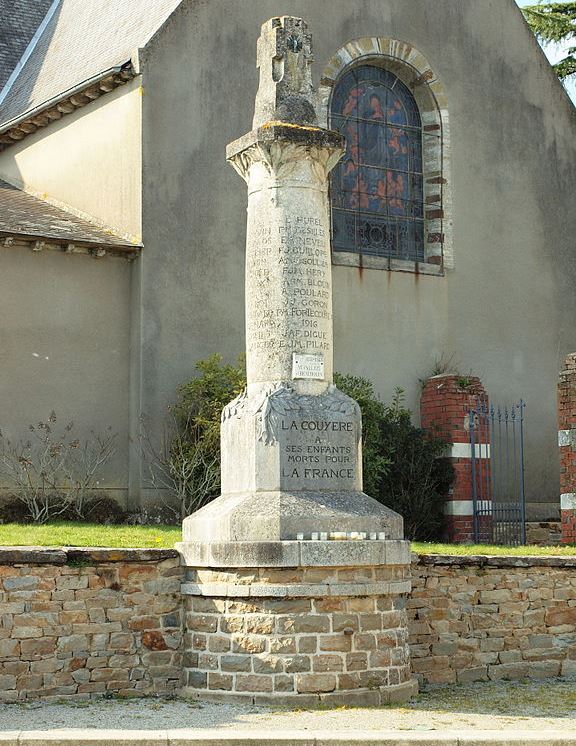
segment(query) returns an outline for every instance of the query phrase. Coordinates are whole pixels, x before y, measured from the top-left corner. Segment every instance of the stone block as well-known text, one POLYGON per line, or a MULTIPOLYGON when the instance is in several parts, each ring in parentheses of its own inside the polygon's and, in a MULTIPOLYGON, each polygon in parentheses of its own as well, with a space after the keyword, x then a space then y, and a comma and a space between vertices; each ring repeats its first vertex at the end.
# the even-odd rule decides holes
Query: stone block
POLYGON ((272 692, 273 686, 273 681, 270 676, 262 675, 237 674, 235 681, 235 691, 240 692, 272 692))
POLYGON ((263 655, 259 656, 254 656, 253 661, 253 671, 260 674, 267 673, 269 674, 274 673, 283 673, 284 669, 283 662, 284 662, 282 657, 275 655, 263 655))
MULTIPOLYGON (((193 631, 213 633, 217 631, 218 623, 218 616, 214 616, 191 613, 186 614, 186 625, 188 629, 193 631)), ((155 624, 151 624, 152 629, 157 623, 155 624)))
POLYGON ((276 637, 269 640, 270 653, 296 653, 297 651, 296 637, 276 637))
POLYGON ((352 642, 353 636, 351 635, 337 634, 335 635, 324 635, 319 638, 319 647, 321 651, 338 652, 351 652, 352 648, 352 642))
MULTIPOLYGON (((345 630, 359 631, 359 618, 357 614, 348 614, 334 613, 332 616, 332 632, 341 632, 345 630)), ((363 615, 366 616, 377 616, 375 615, 363 615)), ((362 615, 360 618, 364 618, 362 615)))
POLYGON ((230 650, 231 646, 231 642, 230 638, 226 636, 216 635, 210 635, 208 638, 208 650, 211 652, 226 652, 230 650))
POLYGON ((569 625, 576 625, 576 606, 568 607, 559 606, 557 607, 550 607, 546 609, 545 616, 545 622, 548 626, 569 625))
POLYGON ((488 675, 490 680, 497 680, 501 679, 508 680, 512 680, 524 678, 528 675, 528 664, 525 662, 518 662, 520 663, 515 663, 495 665, 488 666, 488 675))
POLYGON ((293 621, 293 628, 296 633, 324 633, 330 631, 331 623, 330 617, 326 615, 316 615, 310 614, 308 615, 297 616, 293 621))
POLYGON ((57 648, 59 652, 65 652, 88 651, 90 648, 88 635, 83 634, 73 634, 75 635, 63 636, 58 639, 57 648))
POLYGON ((284 669, 285 673, 291 673, 306 672, 311 670, 311 664, 310 657, 305 655, 296 655, 294 656, 289 656, 284 658, 284 669))
POLYGON ((252 665, 251 656, 234 655, 230 654, 228 655, 223 655, 220 660, 221 670, 225 672, 249 672, 252 670, 251 663, 252 665))
POLYGON ((298 653, 306 653, 308 654, 317 652, 318 642, 318 637, 314 635, 308 636, 300 636, 298 640, 298 653))
POLYGON ((354 652, 345 654, 346 670, 349 671, 353 671, 366 670, 368 666, 368 654, 365 652, 354 652))
POLYGON ((337 686, 337 680, 335 674, 298 674, 295 680, 296 690, 300 693, 312 693, 331 692, 335 690, 337 686))
MULTIPOLYGON (((258 637, 251 635, 234 635, 232 638, 232 653, 263 653, 266 649, 266 638, 262 637, 258 637)), ((209 638, 209 646, 211 641, 209 638)))
MULTIPOLYGON (((312 657, 312 670, 315 672, 342 672, 344 669, 344 661, 341 656, 332 654, 323 655, 319 654, 312 657)), ((347 670, 350 670, 349 666, 347 670)))
POLYGON ((198 671, 188 671, 186 675, 186 682, 187 686, 198 689, 206 689, 208 685, 208 677, 207 673, 198 671))
POLYGON ((275 617, 271 616, 256 615, 254 616, 248 615, 245 619, 245 631, 249 633, 265 635, 270 634, 274 631, 275 623, 275 617))
POLYGON ((294 680, 294 676, 288 675, 278 675, 274 677, 274 692, 294 692, 295 684, 294 680))
POLYGON ((20 655, 20 641, 13 639, 0 639, 0 658, 17 657, 20 655))
POLYGON ((484 665, 460 670, 457 673, 457 678, 458 682, 489 681, 488 670, 488 666, 484 665))
POLYGON ((532 679, 541 679, 545 678, 556 677, 560 674, 562 662, 558 660, 548 660, 544 661, 530 662, 527 664, 528 668, 528 676, 532 679))
POLYGON ((209 672, 208 677, 208 688, 214 690, 220 690, 231 691, 233 687, 233 676, 216 672, 209 672))

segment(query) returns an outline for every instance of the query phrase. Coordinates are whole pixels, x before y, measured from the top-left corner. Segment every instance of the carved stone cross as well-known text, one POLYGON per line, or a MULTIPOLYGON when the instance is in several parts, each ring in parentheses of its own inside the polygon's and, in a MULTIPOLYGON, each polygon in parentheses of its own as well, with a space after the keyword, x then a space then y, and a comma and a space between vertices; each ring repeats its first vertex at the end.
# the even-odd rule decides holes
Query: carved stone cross
POLYGON ((253 129, 271 121, 280 121, 305 125, 314 125, 317 121, 315 106, 315 93, 312 82, 311 65, 313 61, 312 48, 312 37, 308 32, 306 23, 301 18, 289 17, 271 18, 263 25, 257 48, 257 62, 260 72, 259 90, 256 97, 253 129))

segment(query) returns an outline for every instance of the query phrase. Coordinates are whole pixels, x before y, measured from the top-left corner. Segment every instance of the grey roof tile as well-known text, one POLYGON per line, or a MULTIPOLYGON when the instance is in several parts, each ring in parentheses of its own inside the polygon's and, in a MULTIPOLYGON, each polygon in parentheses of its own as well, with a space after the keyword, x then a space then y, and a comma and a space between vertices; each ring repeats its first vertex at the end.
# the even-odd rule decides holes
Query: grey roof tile
POLYGON ((0 235, 12 235, 42 239, 65 243, 85 243, 105 247, 114 247, 126 250, 139 248, 139 244, 134 244, 103 229, 49 204, 5 182, 0 179, 0 235))
POLYGON ((51 4, 51 0, 0 0, 0 89, 1 91, 27 47, 46 14, 51 4))
MULTIPOLYGON (((32 54, 14 83, 0 108, 0 126, 103 72, 128 61, 133 51, 143 46, 182 0, 61 0, 60 5, 41 36, 32 54)), ((10 6, 10 0, 0 0, 10 6)))

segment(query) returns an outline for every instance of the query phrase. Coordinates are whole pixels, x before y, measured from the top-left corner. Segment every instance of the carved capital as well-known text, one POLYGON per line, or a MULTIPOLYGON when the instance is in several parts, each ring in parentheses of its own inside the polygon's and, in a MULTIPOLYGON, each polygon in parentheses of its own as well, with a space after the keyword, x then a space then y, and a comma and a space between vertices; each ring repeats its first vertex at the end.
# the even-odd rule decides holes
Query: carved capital
MULTIPOLYGON (((283 180, 292 176, 302 161, 309 161, 312 177, 321 184, 326 183, 329 173, 339 160, 344 151, 342 138, 336 133, 314 128, 295 128, 311 133, 311 137, 283 137, 283 132, 274 138, 256 136, 251 141, 247 140, 245 148, 239 148, 228 154, 228 161, 244 180, 248 181, 251 167, 255 164, 263 165, 270 176, 276 180, 283 180), (326 133, 326 138, 319 137, 317 133, 326 133)), ((287 129, 286 125, 282 125, 282 130, 287 129)))

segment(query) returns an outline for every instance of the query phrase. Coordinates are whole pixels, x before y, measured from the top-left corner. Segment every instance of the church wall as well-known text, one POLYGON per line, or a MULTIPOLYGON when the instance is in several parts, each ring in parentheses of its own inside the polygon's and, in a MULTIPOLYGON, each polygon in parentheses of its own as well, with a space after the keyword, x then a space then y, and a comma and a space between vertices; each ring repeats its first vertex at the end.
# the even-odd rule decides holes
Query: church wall
POLYGON ((29 136, 0 153, 0 178, 54 204, 61 206, 132 240, 139 241, 141 237, 141 111, 142 91, 137 78, 29 136))
MULTIPOLYGON (((52 410, 58 418, 52 430, 59 435, 69 421, 75 422, 71 435, 83 445, 92 433, 105 435, 108 429, 116 435, 116 453, 101 472, 99 487, 123 502, 126 494, 127 481, 129 354, 129 331, 128 310, 131 265, 126 259, 114 257, 95 258, 85 255, 64 254, 54 251, 34 252, 23 246, 14 245, 0 249, 0 403, 0 428, 5 438, 13 441, 34 439, 27 426, 47 421, 52 410)), ((10 494, 8 484, 0 485, 0 494, 10 494)))
POLYGON ((158 419, 175 395, 177 385, 192 375, 195 361, 217 351, 231 361, 244 347, 243 275, 246 195, 245 185, 225 162, 225 145, 250 129, 258 77, 255 65, 256 42, 262 22, 276 14, 304 16, 314 36, 316 84, 324 66, 342 45, 359 37, 382 36, 408 41, 427 58, 446 90, 450 120, 454 268, 441 277, 338 266, 334 268, 335 369, 370 377, 386 399, 398 385, 406 390, 407 403, 417 413, 420 382, 432 371, 436 358, 451 359, 461 372, 478 374, 494 402, 523 397, 527 403, 527 486, 534 516, 556 515, 559 494, 555 396, 557 371, 564 356, 576 347, 576 296, 573 292, 576 270, 570 252, 576 230, 576 215, 569 205, 576 188, 573 109, 512 0, 486 4, 471 0, 412 0, 409 6, 401 0, 315 0, 260 0, 203 2, 188 0, 177 10, 141 55, 146 93, 143 104, 143 238, 146 248, 140 269, 142 302, 141 391, 143 409, 158 419))

